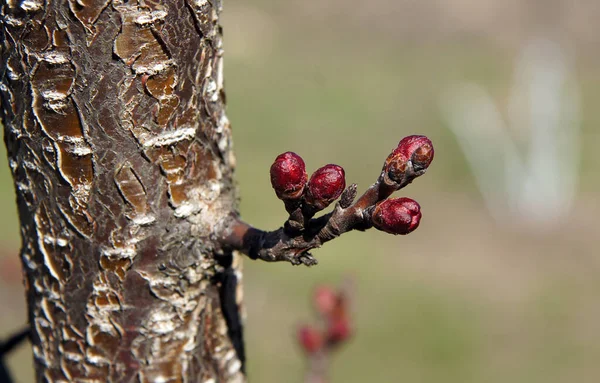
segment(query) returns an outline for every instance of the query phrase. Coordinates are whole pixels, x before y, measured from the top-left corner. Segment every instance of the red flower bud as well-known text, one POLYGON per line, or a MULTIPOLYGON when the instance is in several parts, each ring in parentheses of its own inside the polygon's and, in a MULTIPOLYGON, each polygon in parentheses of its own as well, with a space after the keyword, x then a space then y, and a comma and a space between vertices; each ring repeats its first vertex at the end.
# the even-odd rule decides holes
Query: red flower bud
POLYGON ((326 317, 330 316, 336 309, 338 304, 339 298, 335 291, 331 288, 327 286, 321 286, 315 289, 313 298, 313 302, 316 309, 320 314, 326 317))
POLYGON ((351 331, 348 319, 344 318, 331 323, 330 324, 327 330, 327 342, 332 345, 340 343, 348 339, 351 335, 351 331))
POLYGON ((307 181, 307 176, 303 159, 298 155, 292 152, 286 152, 278 156, 275 160, 270 169, 271 184, 279 199, 296 199, 300 198, 304 190, 305 185, 307 181))
POLYGON ((343 168, 337 165, 329 164, 320 168, 313 173, 308 184, 308 188, 307 202, 315 206, 320 209, 323 209, 340 196, 344 190, 346 185, 345 180, 345 173, 343 168))
POLYGON ((433 160, 434 154, 434 149, 431 141, 426 136, 412 135, 404 138, 400 141, 397 147, 388 157, 385 164, 385 168, 390 179, 400 183, 408 167, 408 162, 411 161, 413 169, 416 173, 421 173, 425 171, 433 160))
POLYGON ((376 206, 372 216, 373 224, 377 229, 393 234, 400 234, 405 235, 415 230, 419 225, 421 217, 420 206, 417 202, 409 198, 392 198, 379 202, 376 206))
POLYGON ((298 331, 297 335, 299 343, 305 352, 309 354, 313 354, 322 348, 324 340, 322 334, 316 329, 312 327, 308 326, 302 326, 298 331))

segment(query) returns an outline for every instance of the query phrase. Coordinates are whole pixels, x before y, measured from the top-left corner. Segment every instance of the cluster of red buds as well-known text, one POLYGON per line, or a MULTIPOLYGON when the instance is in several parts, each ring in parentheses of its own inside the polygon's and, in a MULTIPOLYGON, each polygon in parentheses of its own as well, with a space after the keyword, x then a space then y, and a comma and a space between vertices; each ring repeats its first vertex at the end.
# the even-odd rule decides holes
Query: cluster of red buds
MULTIPOLYGON (((415 178, 424 173, 432 161, 434 154, 433 145, 427 137, 414 135, 402 139, 395 150, 386 159, 379 182, 381 191, 378 196, 384 198, 375 202, 375 206, 365 206, 365 210, 369 212, 371 222, 367 223, 367 227, 373 226, 382 231, 393 234, 407 234, 415 230, 419 225, 421 217, 420 206, 417 202, 409 198, 394 198, 386 199, 393 191, 398 190, 410 183, 415 178)), ((313 217, 316 212, 324 209, 340 197, 346 187, 344 168, 333 164, 325 165, 314 172, 308 180, 304 160, 297 153, 287 152, 277 156, 270 170, 271 184, 279 199, 283 200, 290 215, 290 226, 302 230, 305 226, 307 220, 313 217)))
POLYGON ((334 201, 339 198, 346 186, 344 168, 334 164, 328 164, 316 170, 308 180, 304 161, 299 155, 293 152, 285 152, 276 158, 270 169, 271 183, 278 197, 285 203, 287 210, 291 215, 297 208, 302 207, 304 216, 311 217, 317 212, 326 208, 334 201))
POLYGON ((426 136, 412 135, 402 139, 386 160, 378 179, 358 199, 356 183, 346 187, 345 172, 341 166, 330 164, 321 167, 308 177, 304 160, 297 153, 287 152, 277 156, 270 169, 271 184, 278 198, 283 201, 289 216, 281 228, 268 232, 257 229, 235 217, 223 226, 223 244, 248 254, 251 258, 269 261, 287 261, 295 265, 303 264, 309 266, 314 265, 318 262, 309 252, 343 233, 353 230, 365 230, 371 227, 392 234, 408 234, 418 227, 422 216, 419 203, 409 198, 391 198, 392 193, 401 189, 426 172, 434 157, 434 147, 426 136), (332 212, 314 218, 315 214, 338 200, 332 212))
POLYGON ((352 334, 350 319, 348 296, 347 292, 342 290, 337 291, 328 286, 321 286, 316 289, 313 298, 313 304, 320 320, 320 326, 303 325, 299 328, 297 336, 300 346, 306 353, 310 355, 322 352, 327 352, 348 340, 352 334))

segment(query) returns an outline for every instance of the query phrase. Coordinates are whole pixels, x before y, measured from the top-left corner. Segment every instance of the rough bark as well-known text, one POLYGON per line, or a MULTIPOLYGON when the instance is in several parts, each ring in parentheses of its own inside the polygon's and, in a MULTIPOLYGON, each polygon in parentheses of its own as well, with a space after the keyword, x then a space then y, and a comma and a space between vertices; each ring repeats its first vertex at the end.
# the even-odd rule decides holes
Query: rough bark
POLYGON ((236 211, 236 198, 232 175, 234 166, 229 123, 224 112, 222 41, 218 18, 221 7, 220 0, 3 0, 2 5, 2 48, 1 73, 2 114, 10 167, 14 177, 23 240, 21 253, 24 269, 37 381, 154 382, 244 381, 242 369, 243 351, 235 294, 240 276, 238 256, 222 252, 215 240, 214 223, 236 211))

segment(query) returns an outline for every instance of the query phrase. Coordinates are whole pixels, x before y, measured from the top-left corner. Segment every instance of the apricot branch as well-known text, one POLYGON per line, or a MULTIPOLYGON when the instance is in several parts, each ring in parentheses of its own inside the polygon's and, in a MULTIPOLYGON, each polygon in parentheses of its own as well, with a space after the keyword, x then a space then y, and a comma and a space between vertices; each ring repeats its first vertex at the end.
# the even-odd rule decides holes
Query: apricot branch
POLYGON ((271 167, 271 182, 277 197, 283 201, 289 216, 283 226, 274 231, 264 231, 253 227, 233 215, 220 225, 220 242, 224 247, 241 251, 253 259, 261 259, 267 261, 287 261, 295 265, 303 264, 310 266, 318 262, 309 252, 350 230, 363 231, 372 227, 388 233, 406 235, 417 228, 421 218, 420 205, 410 198, 388 198, 394 192, 401 189, 426 172, 433 159, 434 153, 433 145, 427 137, 414 135, 403 138, 388 157, 376 182, 354 202, 357 192, 356 184, 352 184, 346 189, 345 172, 340 166, 331 164, 322 167, 313 173, 308 182, 304 162, 300 156, 292 152, 287 152, 278 156, 271 167), (331 213, 314 218, 315 214, 324 209, 339 198, 331 213))

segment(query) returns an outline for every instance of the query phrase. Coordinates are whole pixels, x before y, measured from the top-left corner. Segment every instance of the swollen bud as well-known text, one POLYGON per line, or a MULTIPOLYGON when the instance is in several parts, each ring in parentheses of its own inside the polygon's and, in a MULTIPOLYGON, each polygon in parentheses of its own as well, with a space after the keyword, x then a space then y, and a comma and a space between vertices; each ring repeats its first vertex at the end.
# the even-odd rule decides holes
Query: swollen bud
POLYGON ((339 299, 338 295, 331 287, 325 286, 321 286, 316 288, 313 296, 313 302, 316 309, 322 316, 328 317, 332 315, 339 303, 339 299))
POLYGON ((412 167, 415 175, 421 175, 426 170, 433 160, 434 154, 434 149, 431 141, 426 136, 412 135, 404 138, 399 142, 398 146, 388 157, 385 164, 386 173, 390 179, 398 183, 402 181, 407 170, 409 161, 412 163, 412 167))
POLYGON ((338 344, 346 340, 350 337, 352 332, 348 321, 345 317, 341 319, 333 322, 331 322, 327 330, 327 341, 329 345, 334 345, 338 344))
POLYGON ((323 209, 340 197, 346 186, 345 179, 345 173, 343 168, 337 165, 329 164, 320 168, 313 173, 308 184, 307 202, 319 209, 323 209))
POLYGON ((421 217, 420 206, 417 202, 409 198, 391 198, 380 202, 376 206, 373 212, 372 217, 373 224, 377 229, 392 234, 398 234, 405 235, 415 230, 419 225, 421 217))
POLYGON ((307 180, 307 176, 303 159, 295 153, 291 152, 286 152, 278 156, 275 160, 270 169, 271 184, 278 197, 283 200, 291 200, 300 198, 304 190, 307 180))
POLYGON ((322 348, 324 342, 323 335, 316 329, 312 327, 308 326, 302 326, 298 331, 297 335, 299 343, 304 351, 309 354, 313 354, 322 348))

